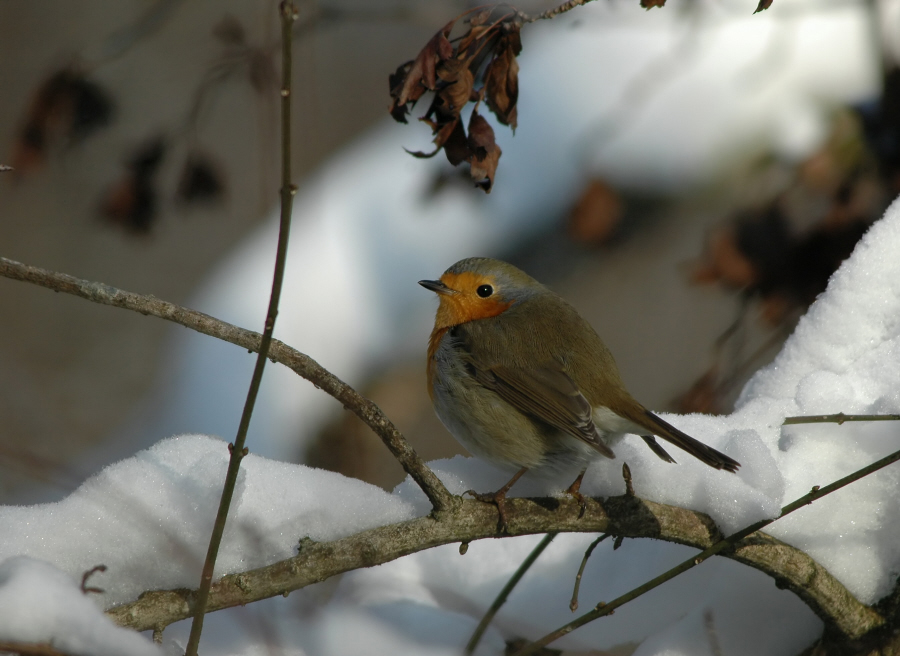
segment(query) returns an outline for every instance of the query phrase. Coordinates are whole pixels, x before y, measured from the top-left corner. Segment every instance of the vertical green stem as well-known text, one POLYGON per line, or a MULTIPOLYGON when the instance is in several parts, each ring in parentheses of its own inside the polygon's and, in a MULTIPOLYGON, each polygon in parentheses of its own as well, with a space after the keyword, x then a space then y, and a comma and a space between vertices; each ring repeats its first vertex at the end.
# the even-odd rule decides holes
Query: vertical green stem
POLYGON ((194 616, 185 656, 197 656, 216 560, 221 543, 241 461, 246 454, 245 441, 267 358, 278 310, 283 280, 290 227, 293 197, 297 189, 291 184, 290 149, 291 105, 291 63, 292 27, 297 14, 293 2, 283 1, 280 5, 282 32, 281 138, 281 153, 282 161, 280 229, 270 300, 257 359, 234 444, 230 446, 230 459, 222 494, 203 569, 200 584, 194 604, 194 616))
POLYGON ((483 634, 498 611, 506 601, 509 595, 514 588, 540 555, 552 541, 558 533, 547 533, 544 537, 523 562, 503 588, 476 628, 465 648, 464 655, 469 656, 473 654, 483 634))

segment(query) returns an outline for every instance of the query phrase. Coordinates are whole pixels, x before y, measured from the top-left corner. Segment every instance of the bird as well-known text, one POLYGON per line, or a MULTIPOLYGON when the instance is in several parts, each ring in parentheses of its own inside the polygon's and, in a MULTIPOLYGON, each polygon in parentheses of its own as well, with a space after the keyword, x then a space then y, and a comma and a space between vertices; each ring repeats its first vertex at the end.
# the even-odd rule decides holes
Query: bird
POLYGON ((580 469, 580 473, 567 491, 585 505, 579 490, 587 465, 598 457, 616 458, 609 443, 625 433, 640 436, 656 455, 670 464, 676 461, 656 440, 658 436, 712 467, 734 473, 741 466, 736 460, 682 432, 640 404, 626 389, 612 354, 592 326, 563 298, 515 266, 496 259, 475 256, 455 262, 436 280, 420 280, 417 284, 437 294, 439 302, 427 350, 427 387, 436 414, 447 429, 470 453, 506 469, 518 469, 515 475, 495 493, 467 492, 477 499, 497 505, 501 531, 507 527, 506 493, 529 469, 550 473, 580 469))

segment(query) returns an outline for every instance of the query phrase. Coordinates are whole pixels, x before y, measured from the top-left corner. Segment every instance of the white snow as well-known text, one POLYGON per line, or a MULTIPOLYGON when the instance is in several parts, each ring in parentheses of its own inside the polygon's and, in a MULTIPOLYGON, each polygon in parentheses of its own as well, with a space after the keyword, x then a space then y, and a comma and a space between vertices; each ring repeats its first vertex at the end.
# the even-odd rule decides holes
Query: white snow
MULTIPOLYGON (((99 563, 107 566, 107 572, 95 574, 91 581, 105 592, 96 598, 107 606, 132 599, 148 588, 196 587, 218 505, 228 461, 227 445, 220 439, 197 435, 168 438, 140 454, 105 468, 60 503, 23 507, 0 507, 0 523, 6 535, 0 546, 0 559, 19 554, 47 560, 75 578, 99 563)), ((251 569, 295 555, 298 541, 305 536, 317 541, 333 540, 359 531, 413 517, 412 505, 376 487, 326 471, 269 460, 251 454, 243 460, 216 570, 216 576, 251 569)))
MULTIPOLYGON (((25 556, 14 556, 0 562, 0 642, 46 643, 72 656, 160 656, 160 650, 143 637, 116 625, 82 592, 75 578, 69 576, 49 563, 25 556)), ((93 578, 88 581, 89 586, 95 585, 93 578)))
MULTIPOLYGON (((618 444, 619 460, 599 462, 588 471, 586 493, 621 494, 620 465, 628 460, 639 496, 708 512, 727 532, 778 513, 778 508, 817 485, 824 485, 900 447, 895 426, 884 422, 780 427, 785 415, 812 412, 900 413, 900 262, 900 201, 875 224, 808 313, 773 364, 756 375, 744 391, 738 409, 728 417, 668 417, 691 434, 742 459, 740 475, 719 472, 685 459, 678 466, 661 462, 634 437, 618 444)), ((90 581, 107 591, 96 599, 104 605, 125 601, 148 589, 194 586, 224 474, 228 448, 220 439, 181 435, 105 469, 60 503, 0 509, 5 538, 0 546, 0 607, 15 602, 19 620, 0 626, 8 637, 21 640, 67 632, 70 616, 45 602, 57 581, 64 581, 83 599, 72 581, 98 563, 110 568, 90 581)), ((493 597, 540 537, 474 542, 463 557, 455 544, 422 552, 385 565, 346 574, 331 593, 316 592, 318 586, 294 595, 312 607, 279 636, 304 654, 381 653, 455 654, 493 597)), ((779 590, 766 576, 723 558, 715 558, 614 613, 567 636, 558 645, 570 649, 600 649, 639 643, 639 654, 696 654, 714 639, 728 653, 793 654, 816 638, 822 623, 791 593, 779 590)), ((407 479, 393 494, 340 475, 250 455, 244 462, 217 574, 257 567, 292 555, 300 537, 327 540, 427 513, 422 493, 407 479)), ((770 533, 810 553, 863 601, 870 604, 889 590, 900 568, 900 538, 894 519, 900 512, 900 469, 895 465, 771 525, 770 533)), ((569 620, 568 600, 578 562, 592 535, 559 535, 499 612, 481 653, 502 653, 502 637, 522 635, 534 639, 569 620)), ((615 552, 608 539, 597 548, 586 570, 581 593, 582 609, 616 597, 690 556, 692 549, 650 540, 628 540, 615 552)), ((432 465, 451 490, 495 489, 507 475, 477 460, 459 457, 432 465)), ((552 493, 567 484, 525 478, 514 494, 552 493)), ((220 653, 257 653, 252 641, 239 651, 223 645, 220 653)), ((170 641, 185 631, 180 625, 171 629, 170 641)))
MULTIPOLYGON (((421 188, 443 163, 412 159, 400 147, 418 148, 428 137, 408 127, 384 125, 346 151, 305 185, 297 198, 291 260, 277 333, 353 384, 385 354, 421 347, 434 304, 410 282, 438 272, 463 255, 501 253, 556 218, 589 169, 621 184, 678 187, 698 181, 724 165, 736 149, 770 147, 794 157, 803 154, 824 132, 823 106, 871 95, 877 83, 864 12, 850 5, 804 15, 799 2, 782 1, 762 16, 734 18, 747 4, 714 4, 692 32, 673 7, 646 13, 621 4, 594 3, 525 34, 518 135, 497 131, 504 153, 494 192, 485 198, 454 187, 426 201, 421 188), (636 77, 669 60, 686 61, 684 68, 664 65, 659 90, 624 124, 616 100, 636 90, 636 77), (787 38, 792 44, 785 58, 763 67, 766 42, 787 38)), ((126 601, 149 589, 196 586, 228 458, 224 441, 185 432, 233 434, 253 362, 242 350, 178 329, 179 341, 169 356, 174 376, 162 386, 161 401, 123 433, 122 448, 154 443, 153 447, 107 467, 59 503, 0 509, 0 640, 48 640, 75 653, 157 653, 149 643, 106 624, 96 607, 126 601), (86 598, 76 586, 83 572, 102 562, 109 569, 90 580, 106 592, 86 598)), ((629 462, 639 496, 708 512, 726 532, 777 513, 782 505, 898 448, 897 426, 884 423, 780 427, 785 415, 816 413, 900 413, 900 206, 894 204, 845 263, 771 366, 753 378, 730 417, 669 416, 668 421, 743 462, 739 475, 717 472, 678 454, 678 466, 662 463, 634 437, 620 442, 617 461, 598 462, 589 472, 583 489, 590 494, 621 494, 621 462, 629 462)), ((457 654, 489 603, 540 536, 473 543, 464 557, 451 544, 242 609, 214 614, 208 620, 203 654, 267 654, 273 645, 287 654, 457 654)), ((762 574, 717 557, 605 618, 568 635, 558 646, 585 650, 637 645, 639 655, 712 653, 715 641, 726 654, 794 654, 816 638, 822 623, 797 599, 762 574)), ((427 513, 422 494, 407 480, 393 494, 339 475, 252 455, 245 459, 216 574, 250 569, 293 555, 299 538, 327 540, 427 513)), ((898 469, 896 465, 773 524, 770 533, 809 552, 867 604, 885 593, 900 570, 898 469)), ((478 653, 501 654, 507 637, 538 637, 569 620, 568 599, 581 556, 594 535, 559 535, 499 612, 478 653)), ((252 451, 282 458, 338 407, 282 367, 269 367, 252 429, 252 451)), ((261 326, 274 254, 274 229, 269 225, 223 263, 192 306, 245 327, 261 326)), ((691 555, 692 549, 648 540, 627 540, 618 551, 607 540, 595 550, 581 586, 582 610, 623 593, 691 555)), ((496 489, 507 475, 479 461, 457 458, 432 464, 452 491, 496 489)), ((570 482, 524 479, 513 494, 554 493, 570 482)), ((185 641, 186 624, 166 630, 169 654, 185 641)))
MULTIPOLYGON (((897 256, 900 239, 900 206, 896 201, 881 220, 864 236, 853 255, 831 279, 827 292, 812 306, 776 360, 766 369, 758 373, 745 388, 733 418, 754 426, 763 435, 786 483, 785 496, 789 500, 808 492, 813 485, 824 485, 900 448, 896 423, 828 424, 791 426, 780 430, 776 427, 782 416, 836 413, 897 414, 900 408, 900 260, 897 256)), ((886 593, 892 584, 891 577, 900 571, 900 529, 892 519, 900 509, 896 492, 900 483, 900 470, 891 467, 773 526, 772 533, 803 549, 822 562, 861 600, 870 603, 886 593)))

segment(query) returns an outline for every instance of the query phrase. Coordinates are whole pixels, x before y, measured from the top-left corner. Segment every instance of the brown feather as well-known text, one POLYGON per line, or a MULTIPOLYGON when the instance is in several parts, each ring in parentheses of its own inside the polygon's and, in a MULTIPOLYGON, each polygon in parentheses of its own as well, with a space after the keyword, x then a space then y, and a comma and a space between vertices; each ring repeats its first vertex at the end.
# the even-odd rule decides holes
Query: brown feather
POLYGON ((608 458, 615 458, 615 454, 605 443, 594 425, 591 406, 567 375, 561 369, 547 368, 524 369, 499 366, 486 370, 474 365, 476 381, 497 393, 500 397, 524 414, 538 419, 586 443, 608 458))

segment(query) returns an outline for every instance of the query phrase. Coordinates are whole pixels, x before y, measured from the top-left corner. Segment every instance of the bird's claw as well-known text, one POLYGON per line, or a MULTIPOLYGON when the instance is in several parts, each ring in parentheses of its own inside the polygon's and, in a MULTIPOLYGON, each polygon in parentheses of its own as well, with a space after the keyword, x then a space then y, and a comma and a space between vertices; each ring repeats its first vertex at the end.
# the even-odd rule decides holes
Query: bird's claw
POLYGON ((579 491, 566 490, 566 494, 568 494, 574 498, 578 502, 580 510, 579 509, 578 519, 581 519, 585 515, 587 505, 585 497, 579 491))
POLYGON ((499 516, 498 523, 498 531, 502 533, 508 533, 508 525, 505 500, 506 502, 506 497, 505 490, 489 493, 480 493, 470 489, 463 493, 470 495, 475 499, 482 502, 491 504, 497 507, 499 516))
POLYGON ((565 490, 565 494, 567 494, 574 498, 579 504, 580 509, 578 517, 579 519, 583 517, 586 511, 586 507, 587 505, 585 497, 580 492, 580 487, 585 473, 583 470, 572 484, 565 490))

